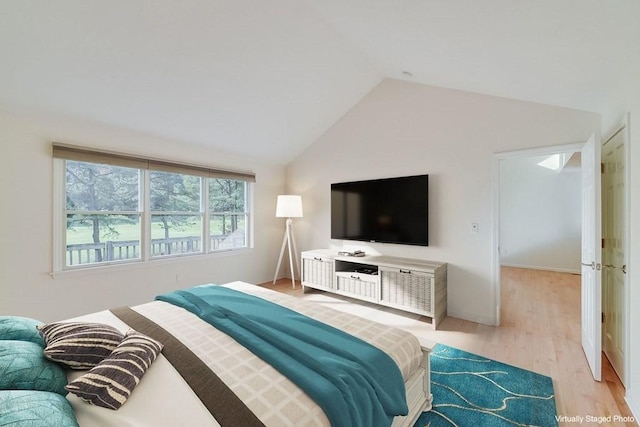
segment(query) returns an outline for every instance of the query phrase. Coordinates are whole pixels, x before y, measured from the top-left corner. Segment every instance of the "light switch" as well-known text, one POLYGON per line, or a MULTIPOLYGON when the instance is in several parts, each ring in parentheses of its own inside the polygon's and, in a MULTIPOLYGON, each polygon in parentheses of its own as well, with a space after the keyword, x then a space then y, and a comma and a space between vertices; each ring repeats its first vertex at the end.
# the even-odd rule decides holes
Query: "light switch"
POLYGON ((471 223, 471 232, 478 235, 479 231, 478 223, 471 223))

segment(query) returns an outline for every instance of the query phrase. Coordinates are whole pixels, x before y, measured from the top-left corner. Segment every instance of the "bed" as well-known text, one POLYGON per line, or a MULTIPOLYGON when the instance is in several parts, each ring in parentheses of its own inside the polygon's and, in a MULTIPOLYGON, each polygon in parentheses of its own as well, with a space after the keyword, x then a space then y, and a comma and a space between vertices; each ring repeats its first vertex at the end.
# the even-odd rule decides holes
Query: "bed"
MULTIPOLYGON (((235 340, 185 309, 163 301, 154 301, 130 308, 134 312, 153 322, 181 341, 193 354, 222 380, 226 385, 265 426, 327 426, 331 425, 322 408, 295 384, 235 340)), ((397 427, 412 426, 421 413, 432 406, 429 379, 429 353, 433 343, 420 341, 410 333, 265 288, 241 282, 233 282, 221 286, 267 300, 337 328, 363 340, 388 354, 398 366, 404 381, 408 415, 394 417, 392 426, 397 427)), ((168 359, 161 354, 148 370, 125 404, 116 411, 89 405, 70 393, 67 398, 71 403, 80 426, 147 426, 176 425, 213 426, 230 424, 215 417, 168 359)), ((107 310, 68 320, 106 323, 115 327, 124 333, 132 326, 114 314, 119 312, 107 310)), ((72 381, 81 375, 83 371, 69 371, 67 380, 72 381)))

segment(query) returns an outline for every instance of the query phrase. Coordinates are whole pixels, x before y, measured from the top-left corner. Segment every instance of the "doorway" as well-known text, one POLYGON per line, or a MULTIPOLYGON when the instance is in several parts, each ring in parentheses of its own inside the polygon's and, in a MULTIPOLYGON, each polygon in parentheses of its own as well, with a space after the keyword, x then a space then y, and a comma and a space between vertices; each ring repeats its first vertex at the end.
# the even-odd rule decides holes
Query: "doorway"
MULTIPOLYGON (((501 191, 500 187, 501 177, 501 164, 512 161, 517 162, 531 163, 533 159, 541 159, 533 165, 540 167, 536 164, 560 153, 568 153, 581 152, 584 143, 563 145, 495 154, 492 159, 493 180, 493 233, 492 237, 493 249, 493 265, 494 291, 495 311, 494 315, 495 325, 501 325, 501 295, 500 278, 501 266, 501 255, 505 254, 513 259, 521 260, 526 253, 533 250, 528 244, 524 235, 519 236, 516 240, 520 241, 515 247, 518 252, 514 254, 513 249, 508 247, 501 247, 501 232, 502 224, 500 212, 501 208, 501 191)), ((545 254, 535 254, 539 266, 545 254)), ((580 187, 575 190, 580 194, 580 187)), ((580 271, 579 262, 576 267, 580 271)), ((563 162, 565 160, 557 160, 563 162)))
POLYGON ((553 338, 562 337, 574 343, 581 342, 582 181, 582 166, 581 151, 575 149, 540 153, 501 159, 499 163, 499 253, 501 325, 524 331, 531 337, 527 345, 534 349, 546 340, 545 352, 559 348, 553 338), (509 324, 513 318, 527 319, 519 325, 509 324), (512 311, 518 307, 525 310, 517 315, 512 311), (558 323, 550 326, 550 319, 558 323))
POLYGON ((581 151, 562 151, 551 154, 504 159, 500 161, 500 231, 500 267, 507 267, 580 274, 581 268, 581 163, 581 151))
MULTIPOLYGON (((629 362, 624 356, 628 338, 628 314, 629 288, 626 275, 627 262, 620 261, 628 255, 628 242, 624 243, 621 237, 616 244, 624 249, 624 257, 608 255, 603 262, 604 281, 614 277, 615 286, 604 285, 602 294, 597 298, 603 300, 603 312, 611 312, 603 317, 611 317, 618 322, 603 325, 601 336, 605 355, 609 358, 624 385, 629 362), (620 285, 626 283, 625 287, 620 285)), ((495 154, 493 158, 493 256, 493 267, 495 312, 494 316, 496 325, 501 325, 500 310, 501 312, 500 262, 502 256, 512 254, 509 247, 501 247, 500 192, 500 163, 507 160, 549 156, 563 152, 580 152, 585 144, 579 143, 521 151, 495 154)), ((603 225, 617 231, 617 236, 624 237, 629 229, 628 220, 628 186, 623 186, 614 199, 604 197, 602 216, 604 221, 611 221, 611 214, 616 215, 615 225, 603 225), (624 208, 612 210, 611 206, 619 206, 622 202, 624 208)), ((617 154, 614 161, 620 164, 620 155, 624 161, 628 156, 628 143, 620 145, 618 139, 628 133, 628 116, 623 123, 605 142, 604 146, 597 143, 597 147, 602 148, 602 155, 606 157, 610 151, 617 154), (608 148, 606 142, 613 141, 609 146, 618 149, 608 148), (616 140, 616 134, 621 135, 616 140)), ((618 169, 624 171, 614 180, 628 182, 628 168, 618 169)), ((600 313, 592 313, 592 318, 596 315, 600 318, 600 313)), ((599 380, 599 369, 597 369, 598 375, 594 374, 599 380)), ((604 192, 611 192, 604 187, 604 192)), ((610 232, 604 229, 605 234, 610 232)), ((596 267, 600 269, 599 262, 596 267)))

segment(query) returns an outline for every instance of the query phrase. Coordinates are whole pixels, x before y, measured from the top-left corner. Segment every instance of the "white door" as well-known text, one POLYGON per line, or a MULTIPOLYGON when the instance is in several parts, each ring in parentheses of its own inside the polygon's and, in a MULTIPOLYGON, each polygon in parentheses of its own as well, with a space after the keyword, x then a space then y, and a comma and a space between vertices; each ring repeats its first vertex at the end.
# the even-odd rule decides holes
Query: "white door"
POLYGON ((601 188, 600 145, 593 134, 582 149, 582 251, 581 284, 582 346, 595 381, 601 381, 601 357, 602 351, 601 318, 601 188))
POLYGON ((624 359, 625 355, 625 318, 626 320, 625 299, 627 282, 626 269, 626 200, 625 179, 626 125, 609 138, 603 147, 602 161, 604 165, 602 179, 603 229, 603 271, 602 280, 603 292, 602 307, 604 315, 602 326, 603 330, 603 344, 604 352, 624 385, 625 381, 624 359))

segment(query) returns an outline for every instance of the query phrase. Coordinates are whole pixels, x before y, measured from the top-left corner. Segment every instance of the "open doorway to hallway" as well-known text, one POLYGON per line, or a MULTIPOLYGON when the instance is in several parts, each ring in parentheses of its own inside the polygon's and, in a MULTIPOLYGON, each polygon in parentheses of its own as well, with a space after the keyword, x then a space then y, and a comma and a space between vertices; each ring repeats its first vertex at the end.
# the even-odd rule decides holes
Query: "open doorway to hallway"
POLYGON ((564 151, 548 154, 504 159, 500 161, 500 197, 499 210, 500 222, 499 226, 500 266, 506 266, 572 273, 581 273, 581 164, 580 151, 564 151))
MULTIPOLYGON (((496 192, 494 196, 496 241, 496 290, 497 323, 502 323, 504 315, 509 308, 503 300, 500 270, 504 267, 511 267, 571 274, 581 274, 581 240, 585 229, 580 229, 584 214, 581 210, 581 194, 580 151, 580 145, 573 144, 561 147, 538 149, 496 155, 494 166, 496 192)), ((603 249, 603 265, 592 263, 599 271, 602 266, 602 303, 603 313, 602 340, 607 356, 611 359, 611 348, 619 350, 612 363, 616 371, 624 381, 624 368, 628 362, 624 357, 626 326, 628 316, 625 312, 628 288, 624 289, 626 261, 624 237, 628 228, 625 205, 628 198, 625 194, 626 173, 620 173, 624 168, 624 148, 619 140, 614 144, 604 144, 602 151, 603 162, 602 187, 603 212, 602 217, 603 249), (606 251, 622 253, 616 257, 607 256, 606 251), (617 173, 612 181, 609 177, 612 170, 617 173), (618 284, 614 287, 610 279, 615 277, 618 284)), ((583 327, 583 343, 584 339, 584 326, 578 316, 576 328, 583 327)), ((581 300, 579 295, 574 304, 580 306, 581 300)), ((596 321, 600 323, 600 313, 598 308, 596 321)), ((600 246, 599 236, 596 244, 600 246)))

